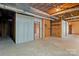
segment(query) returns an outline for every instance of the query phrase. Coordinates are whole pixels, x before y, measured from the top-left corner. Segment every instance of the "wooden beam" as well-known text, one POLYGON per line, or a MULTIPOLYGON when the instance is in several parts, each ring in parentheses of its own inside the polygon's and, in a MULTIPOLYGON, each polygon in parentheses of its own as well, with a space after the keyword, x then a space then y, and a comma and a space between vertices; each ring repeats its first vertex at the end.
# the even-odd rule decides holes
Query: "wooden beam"
POLYGON ((75 19, 79 18, 79 14, 78 16, 75 16, 66 18, 64 18, 68 20, 69 19, 75 19))
POLYGON ((49 15, 50 14, 54 14, 62 11, 65 10, 72 8, 79 6, 79 4, 77 3, 64 3, 62 4, 57 6, 48 10, 49 15), (60 9, 58 11, 55 9, 60 9))

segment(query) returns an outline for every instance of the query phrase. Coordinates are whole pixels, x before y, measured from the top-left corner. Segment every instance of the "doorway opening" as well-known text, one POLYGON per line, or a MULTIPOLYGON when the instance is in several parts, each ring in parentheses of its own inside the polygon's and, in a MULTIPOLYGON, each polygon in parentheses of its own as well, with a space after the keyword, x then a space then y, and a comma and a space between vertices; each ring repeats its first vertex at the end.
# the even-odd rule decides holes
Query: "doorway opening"
POLYGON ((34 32, 35 40, 38 39, 40 39, 40 22, 35 22, 34 25, 34 32))
POLYGON ((69 25, 69 34, 72 34, 72 25, 69 25))
POLYGON ((15 43, 15 12, 3 9, 0 9, 0 41, 2 41, 10 39, 14 41, 15 43))

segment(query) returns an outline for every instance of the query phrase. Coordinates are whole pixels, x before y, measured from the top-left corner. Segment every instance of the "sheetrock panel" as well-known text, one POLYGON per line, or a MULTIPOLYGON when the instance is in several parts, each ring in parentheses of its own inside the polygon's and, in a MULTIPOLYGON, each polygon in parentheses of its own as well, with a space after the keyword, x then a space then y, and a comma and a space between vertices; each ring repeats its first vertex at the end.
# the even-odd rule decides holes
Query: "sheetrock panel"
POLYGON ((21 43, 22 43, 34 40, 34 18, 32 17, 19 14, 16 14, 16 44, 21 43))

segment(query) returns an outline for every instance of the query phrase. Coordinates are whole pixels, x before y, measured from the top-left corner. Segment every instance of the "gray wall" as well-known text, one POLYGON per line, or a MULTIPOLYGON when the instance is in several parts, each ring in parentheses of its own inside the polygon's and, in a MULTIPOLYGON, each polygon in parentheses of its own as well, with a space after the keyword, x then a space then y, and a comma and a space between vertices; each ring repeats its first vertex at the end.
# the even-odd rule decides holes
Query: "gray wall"
POLYGON ((22 43, 34 40, 34 18, 29 16, 18 14, 16 14, 16 44, 21 43, 22 43))

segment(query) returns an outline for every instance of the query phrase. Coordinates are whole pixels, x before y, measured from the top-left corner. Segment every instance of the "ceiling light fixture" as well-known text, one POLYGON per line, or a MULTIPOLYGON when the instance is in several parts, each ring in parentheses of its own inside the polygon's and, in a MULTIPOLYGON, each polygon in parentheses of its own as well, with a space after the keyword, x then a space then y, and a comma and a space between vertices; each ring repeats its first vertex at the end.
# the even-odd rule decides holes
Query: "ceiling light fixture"
POLYGON ((56 8, 56 11, 60 11, 60 8, 56 8))

